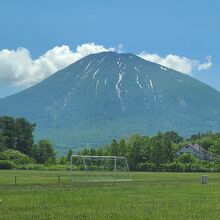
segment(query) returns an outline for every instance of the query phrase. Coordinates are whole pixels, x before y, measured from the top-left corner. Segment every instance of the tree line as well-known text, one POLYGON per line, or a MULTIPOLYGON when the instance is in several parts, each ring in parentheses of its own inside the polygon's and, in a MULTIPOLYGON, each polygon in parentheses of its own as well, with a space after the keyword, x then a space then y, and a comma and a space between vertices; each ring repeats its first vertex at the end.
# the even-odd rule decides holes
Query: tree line
MULTIPOLYGON (((159 132, 155 135, 151 137, 137 134, 131 136, 127 138, 122 138, 118 140, 113 139, 111 144, 97 148, 91 147, 93 148, 86 147, 77 154, 96 156, 94 155, 105 156, 126 156, 130 169, 136 171, 209 171, 211 170, 216 171, 220 170, 220 163, 218 159, 214 161, 201 161, 188 154, 184 154, 179 157, 176 156, 176 151, 186 144, 198 144, 214 155, 220 155, 220 133, 214 133, 210 132, 194 134, 188 138, 184 138, 174 131, 169 131, 165 132, 159 132)), ((36 126, 34 123, 31 123, 24 118, 15 118, 7 116, 0 117, 0 118, 0 169, 2 162, 2 167, 8 167, 7 163, 11 162, 15 163, 14 167, 29 168, 37 168, 40 166, 30 166, 30 164, 46 166, 51 166, 59 168, 69 169, 70 165, 70 158, 72 154, 71 148, 63 157, 57 157, 52 143, 48 140, 40 140, 35 144, 33 133, 36 126)))
POLYGON ((201 171, 209 171, 213 167, 215 167, 215 170, 219 169, 220 160, 218 159, 220 154, 220 133, 214 133, 210 132, 202 133, 195 134, 188 138, 184 138, 174 131, 168 131, 163 133, 159 132, 155 135, 151 137, 147 136, 137 135, 139 134, 133 135, 127 139, 113 140, 111 144, 102 148, 97 149, 93 148, 88 149, 84 149, 80 154, 85 155, 95 155, 106 156, 110 155, 119 156, 124 156, 127 158, 130 169, 136 171, 161 171, 165 170, 170 171, 192 171, 196 170, 201 171), (183 154, 177 158, 176 153, 178 149, 188 144, 198 144, 206 149, 211 154, 215 156, 215 161, 203 161, 196 158, 189 154, 183 154))

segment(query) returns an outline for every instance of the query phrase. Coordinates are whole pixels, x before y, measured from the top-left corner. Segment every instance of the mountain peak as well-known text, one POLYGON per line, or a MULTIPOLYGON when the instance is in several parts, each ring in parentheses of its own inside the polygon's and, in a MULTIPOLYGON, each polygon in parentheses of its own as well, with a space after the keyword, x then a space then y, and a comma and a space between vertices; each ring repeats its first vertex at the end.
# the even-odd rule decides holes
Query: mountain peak
MULTIPOLYGON (((123 62, 130 63, 131 61, 135 62, 140 63, 144 62, 145 64, 148 63, 150 65, 155 65, 153 66, 158 67, 164 70, 168 69, 170 68, 165 67, 165 66, 154 63, 150 61, 144 59, 132 53, 128 53, 113 51, 104 51, 102 52, 90 54, 82 59, 83 60, 84 59, 90 62, 89 58, 93 58, 92 59, 96 58, 98 59, 102 57, 103 58, 106 60, 107 59, 105 58, 110 59, 114 62, 114 60, 118 59, 118 61, 123 60, 123 62)), ((81 60, 79 61, 80 63, 81 61, 81 60)))
POLYGON ((132 53, 126 53, 114 51, 104 51, 102 52, 89 54, 88 56, 106 56, 121 57, 127 58, 131 57, 135 57, 139 58, 138 56, 132 53))

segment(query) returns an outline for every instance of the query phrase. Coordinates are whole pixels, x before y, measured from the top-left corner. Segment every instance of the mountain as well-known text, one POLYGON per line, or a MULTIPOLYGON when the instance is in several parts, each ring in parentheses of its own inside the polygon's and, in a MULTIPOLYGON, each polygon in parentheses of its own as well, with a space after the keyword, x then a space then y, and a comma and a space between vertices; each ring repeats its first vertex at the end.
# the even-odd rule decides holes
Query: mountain
POLYGON ((24 116, 29 120, 37 123, 36 132, 37 138, 49 138, 55 142, 57 146, 70 146, 79 147, 87 145, 94 146, 99 146, 108 143, 114 138, 125 137, 134 133, 146 134, 150 135, 159 131, 174 130, 185 136, 198 132, 209 131, 220 131, 220 93, 212 88, 187 75, 168 68, 145 60, 130 53, 103 52, 98 54, 92 54, 72 64, 64 69, 57 72, 45 80, 17 94, 4 98, 0 99, 0 115, 24 116))

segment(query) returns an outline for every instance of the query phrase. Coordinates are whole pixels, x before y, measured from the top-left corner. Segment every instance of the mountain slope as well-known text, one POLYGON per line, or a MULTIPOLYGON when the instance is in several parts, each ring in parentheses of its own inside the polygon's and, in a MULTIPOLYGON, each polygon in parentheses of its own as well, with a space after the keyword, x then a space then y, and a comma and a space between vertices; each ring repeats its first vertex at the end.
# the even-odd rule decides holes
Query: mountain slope
POLYGON ((37 123, 36 135, 40 138, 49 137, 59 145, 64 146, 72 146, 79 147, 83 145, 100 145, 110 142, 112 138, 118 138, 122 136, 127 136, 133 133, 152 134, 160 130, 175 130, 179 132, 183 135, 188 135, 200 131, 206 131, 211 130, 215 131, 220 129, 220 93, 208 86, 186 75, 167 68, 157 64, 146 61, 132 54, 120 54, 113 52, 104 52, 97 54, 92 54, 69 66, 36 85, 17 94, 1 99, 0 100, 0 115, 4 115, 23 116, 37 123))

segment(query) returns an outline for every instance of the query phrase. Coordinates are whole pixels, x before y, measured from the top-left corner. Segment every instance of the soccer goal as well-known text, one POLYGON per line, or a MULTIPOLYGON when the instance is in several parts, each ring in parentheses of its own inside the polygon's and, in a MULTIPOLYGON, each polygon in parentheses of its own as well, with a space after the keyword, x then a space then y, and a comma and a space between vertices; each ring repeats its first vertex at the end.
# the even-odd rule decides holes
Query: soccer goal
POLYGON ((71 158, 71 172, 72 180, 75 181, 81 181, 85 180, 88 181, 131 181, 131 175, 126 158, 121 156, 90 156, 76 155, 72 155, 71 158))

